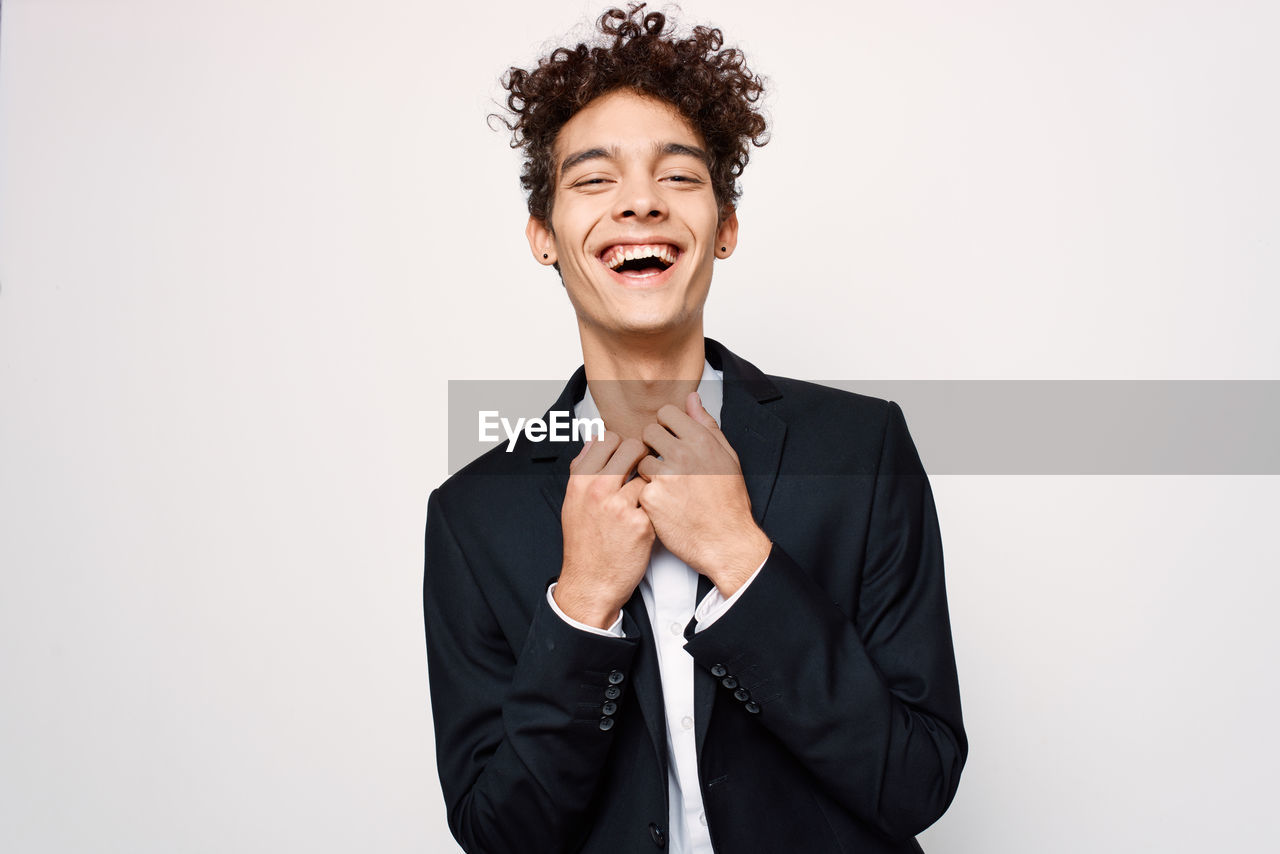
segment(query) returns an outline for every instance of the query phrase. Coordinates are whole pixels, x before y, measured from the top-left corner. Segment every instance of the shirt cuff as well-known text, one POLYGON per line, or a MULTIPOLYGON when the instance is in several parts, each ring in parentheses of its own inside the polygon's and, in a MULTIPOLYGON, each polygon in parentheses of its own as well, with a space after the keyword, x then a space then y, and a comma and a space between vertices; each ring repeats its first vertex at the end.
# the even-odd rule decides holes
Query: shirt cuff
POLYGON ((726 599, 717 588, 713 587, 700 602, 694 612, 695 623, 694 632, 699 632, 710 626, 731 608, 761 571, 768 558, 764 561, 753 573, 731 596, 726 599))
POLYGON ((579 622, 565 614, 558 606, 553 595, 557 583, 553 582, 549 587, 547 593, 547 598, 551 608, 560 618, 575 628, 601 636, 622 638, 626 636, 622 628, 622 613, 607 630, 579 622))

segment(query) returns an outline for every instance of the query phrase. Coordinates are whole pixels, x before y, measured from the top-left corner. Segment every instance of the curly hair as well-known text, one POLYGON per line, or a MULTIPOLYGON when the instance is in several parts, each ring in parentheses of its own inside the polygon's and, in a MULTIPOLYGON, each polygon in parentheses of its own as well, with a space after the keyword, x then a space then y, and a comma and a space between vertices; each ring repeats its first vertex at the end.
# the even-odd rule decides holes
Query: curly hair
POLYGON ((742 194, 736 180, 747 166, 750 145, 767 144, 767 122, 756 105, 764 91, 764 80, 747 67, 743 53, 735 48, 722 48, 724 41, 721 30, 697 25, 688 38, 677 38, 667 29, 668 17, 660 12, 643 13, 645 3, 631 3, 626 11, 611 7, 595 22, 604 43, 556 48, 530 71, 512 66, 501 76, 511 120, 493 113, 512 133, 511 147, 524 149, 524 162, 520 182, 528 197, 529 214, 549 224, 557 170, 552 150, 558 133, 571 117, 593 100, 614 90, 629 89, 670 103, 701 135, 708 148, 711 183, 723 217, 742 194))

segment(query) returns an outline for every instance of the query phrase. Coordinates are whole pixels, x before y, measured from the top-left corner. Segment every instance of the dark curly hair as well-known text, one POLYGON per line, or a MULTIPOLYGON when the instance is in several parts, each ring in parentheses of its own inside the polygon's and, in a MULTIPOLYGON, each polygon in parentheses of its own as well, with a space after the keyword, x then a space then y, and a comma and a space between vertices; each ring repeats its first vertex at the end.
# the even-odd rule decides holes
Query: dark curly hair
POLYGON ((721 30, 697 25, 688 38, 679 39, 667 29, 668 17, 660 12, 643 13, 646 3, 631 3, 626 11, 614 7, 601 14, 596 27, 605 37, 603 44, 556 48, 530 71, 512 66, 501 78, 511 119, 493 113, 512 133, 511 147, 524 149, 524 165, 520 180, 527 195, 530 215, 549 224, 557 170, 552 150, 558 133, 571 117, 597 97, 616 90, 631 89, 669 103, 701 134, 708 148, 712 187, 723 217, 741 195, 736 180, 748 164, 750 143, 760 147, 767 142, 767 122, 756 105, 764 90, 764 81, 746 66, 744 54, 736 48, 722 48, 724 41, 721 30))

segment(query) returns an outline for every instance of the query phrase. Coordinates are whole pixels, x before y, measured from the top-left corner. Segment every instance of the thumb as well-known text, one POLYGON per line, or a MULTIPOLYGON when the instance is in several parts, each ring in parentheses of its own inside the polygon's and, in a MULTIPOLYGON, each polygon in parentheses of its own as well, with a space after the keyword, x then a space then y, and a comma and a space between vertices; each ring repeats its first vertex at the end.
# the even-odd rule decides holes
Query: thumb
POLYGON ((686 399, 686 411, 688 415, 700 424, 711 430, 718 430, 718 424, 705 408, 702 403, 700 396, 697 392, 691 392, 686 399))

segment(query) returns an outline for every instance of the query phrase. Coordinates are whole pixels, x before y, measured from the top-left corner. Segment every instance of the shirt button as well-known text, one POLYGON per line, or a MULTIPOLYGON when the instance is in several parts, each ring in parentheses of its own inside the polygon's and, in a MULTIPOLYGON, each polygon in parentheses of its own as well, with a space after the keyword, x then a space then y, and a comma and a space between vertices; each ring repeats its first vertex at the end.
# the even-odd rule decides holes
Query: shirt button
POLYGON ((681 625, 677 622, 672 622, 669 627, 669 629, 672 635, 679 636, 683 633, 683 629, 681 625))
POLYGON ((686 730, 693 728, 694 724, 694 719, 690 716, 684 716, 681 721, 682 727, 686 730))
POLYGON ((699 821, 702 826, 707 827, 707 819, 704 811, 699 813, 699 821))

